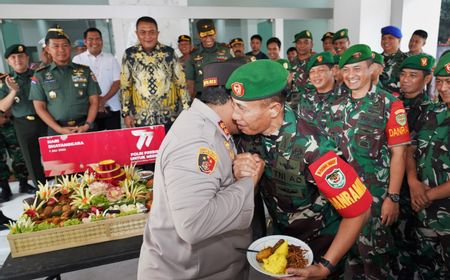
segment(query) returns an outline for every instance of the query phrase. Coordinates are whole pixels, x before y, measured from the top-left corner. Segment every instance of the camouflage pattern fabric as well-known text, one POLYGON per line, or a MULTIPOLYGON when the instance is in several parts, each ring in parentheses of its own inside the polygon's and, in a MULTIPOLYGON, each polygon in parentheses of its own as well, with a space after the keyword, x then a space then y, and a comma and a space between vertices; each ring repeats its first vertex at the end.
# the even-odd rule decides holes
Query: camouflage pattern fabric
MULTIPOLYGON (((393 232, 394 238, 399 254, 399 260, 400 268, 399 279, 414 279, 417 275, 418 272, 415 263, 421 260, 418 254, 418 242, 416 232, 418 225, 417 217, 411 206, 411 202, 410 191, 406 176, 403 179, 400 195, 400 211, 397 223, 391 227, 393 232)), ((425 106, 422 104, 428 104, 430 101, 426 92, 424 92, 413 98, 407 98, 403 95, 400 96, 403 102, 407 115, 408 125, 413 145, 414 143, 414 137, 422 123, 418 119, 423 113, 425 106)))
MULTIPOLYGON (((310 245, 314 252, 314 256, 318 259, 324 254, 329 247, 338 229, 341 218, 324 196, 320 194, 307 167, 322 155, 331 150, 339 153, 336 148, 336 144, 312 123, 298 117, 289 106, 285 105, 284 123, 278 132, 272 136, 241 137, 238 144, 247 151, 259 153, 266 163, 264 174, 260 181, 260 190, 273 222, 274 234, 285 234, 301 239, 310 245)), ((341 261, 338 272, 330 278, 343 277, 343 261, 341 261)))
POLYGON ((394 92, 399 93, 400 91, 400 84, 399 80, 400 74, 400 66, 403 60, 407 58, 407 55, 399 50, 394 54, 387 54, 383 53, 385 67, 383 72, 380 76, 380 81, 384 89, 390 92, 394 92))
POLYGON ((384 226, 381 222, 381 206, 387 193, 390 169, 390 155, 387 142, 386 126, 391 114, 391 107, 396 98, 389 93, 373 85, 365 97, 358 99, 353 99, 350 93, 336 100, 331 107, 331 119, 329 125, 329 132, 334 138, 345 159, 353 166, 370 191, 374 199, 371 209, 371 217, 363 229, 357 242, 356 247, 349 255, 349 262, 356 279, 362 279, 361 272, 366 274, 367 279, 388 279, 395 278, 394 273, 398 270, 393 259, 397 252, 390 227, 384 226))
POLYGON ((292 69, 291 70, 294 74, 293 78, 292 83, 291 89, 285 102, 296 112, 298 112, 298 106, 303 94, 305 93, 307 85, 311 86, 309 82, 309 76, 306 71, 306 67, 309 60, 309 58, 304 60, 299 60, 297 56, 291 64, 292 69))
MULTIPOLYGON (((449 151, 450 145, 450 111, 446 104, 439 103, 428 105, 424 117, 420 120, 423 124, 417 135, 417 149, 415 154, 417 165, 418 179, 432 188, 444 183, 450 181, 450 155, 449 151)), ((416 231, 419 242, 419 247, 420 261, 418 264, 419 273, 423 279, 449 279, 450 259, 450 197, 434 201, 429 207, 422 210, 418 213, 418 218, 420 222, 420 226, 416 231)))
POLYGON ((14 176, 19 180, 28 178, 28 173, 21 150, 18 143, 13 125, 10 121, 2 126, 0 126, 0 183, 8 182, 8 180, 11 174, 9 168, 7 164, 7 158, 8 153, 12 161, 12 168, 14 172, 14 176))
POLYGON ((316 89, 307 92, 304 96, 300 101, 298 108, 298 114, 302 117, 311 122, 319 126, 322 130, 328 130, 327 123, 330 118, 330 108, 332 103, 343 95, 348 94, 348 89, 344 86, 337 86, 332 90, 325 93, 318 93, 316 89))

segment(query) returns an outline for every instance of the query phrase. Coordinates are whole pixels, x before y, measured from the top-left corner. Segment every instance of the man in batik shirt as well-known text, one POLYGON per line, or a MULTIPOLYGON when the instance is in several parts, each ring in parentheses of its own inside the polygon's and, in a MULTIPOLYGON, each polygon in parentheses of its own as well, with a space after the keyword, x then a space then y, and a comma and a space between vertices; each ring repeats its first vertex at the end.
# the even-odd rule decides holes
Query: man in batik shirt
POLYGON ((153 125, 165 125, 167 131, 175 119, 178 111, 177 104, 180 103, 183 109, 188 108, 190 99, 186 89, 186 85, 185 76, 181 64, 178 60, 173 49, 158 42, 158 37, 159 33, 157 23, 153 18, 147 17, 140 17, 136 24, 136 33, 139 40, 138 44, 127 49, 122 60, 121 86, 122 94, 122 114, 126 127, 144 126, 153 125))
POLYGON ((334 138, 345 159, 353 166, 374 197, 374 202, 371 208, 372 217, 364 228, 357 242, 357 247, 350 258, 350 265, 354 279, 389 279, 394 277, 396 257, 394 243, 390 226, 397 220, 399 211, 399 195, 405 167, 405 155, 406 145, 410 143, 406 114, 401 101, 388 92, 382 90, 371 82, 371 67, 374 56, 368 45, 358 44, 347 49, 341 57, 339 63, 345 84, 350 90, 349 94, 337 99, 331 107, 331 121, 329 125, 329 132, 334 138))

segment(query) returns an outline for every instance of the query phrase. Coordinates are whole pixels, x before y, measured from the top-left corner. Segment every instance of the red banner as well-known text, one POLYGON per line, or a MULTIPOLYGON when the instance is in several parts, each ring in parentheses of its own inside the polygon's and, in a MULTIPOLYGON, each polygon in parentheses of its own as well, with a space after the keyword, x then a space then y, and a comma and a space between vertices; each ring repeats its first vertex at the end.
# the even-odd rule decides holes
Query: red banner
POLYGON ((43 137, 39 138, 39 141, 43 164, 46 176, 52 176, 82 172, 103 160, 112 159, 122 166, 132 164, 140 165, 155 162, 158 150, 162 142, 165 135, 165 130, 163 125, 134 128, 75 134, 43 137))

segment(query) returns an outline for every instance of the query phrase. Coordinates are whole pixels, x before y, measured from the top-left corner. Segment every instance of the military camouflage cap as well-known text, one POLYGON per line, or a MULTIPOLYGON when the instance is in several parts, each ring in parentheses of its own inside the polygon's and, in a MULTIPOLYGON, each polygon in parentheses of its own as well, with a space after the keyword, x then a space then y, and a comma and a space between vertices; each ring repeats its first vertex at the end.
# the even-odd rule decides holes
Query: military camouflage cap
POLYGON ((192 41, 190 36, 186 35, 180 35, 178 38, 178 43, 182 42, 183 41, 190 42, 192 41))
POLYGON ((45 43, 48 44, 49 39, 67 39, 70 43, 70 41, 69 37, 65 34, 63 29, 58 25, 55 25, 49 29, 48 30, 48 31, 45 38, 45 43))
POLYGON ((236 44, 244 44, 244 42, 242 38, 235 38, 231 40, 229 44, 231 47, 235 45, 236 44))
POLYGON ((372 53, 372 52, 369 46, 364 44, 357 44, 348 48, 342 55, 339 62, 339 68, 343 68, 344 65, 349 64, 355 63, 373 58, 372 53))
POLYGON ((314 66, 325 65, 331 65, 335 64, 333 54, 329 52, 323 52, 314 55, 311 57, 306 67, 306 72, 309 72, 314 66))
POLYGON ((235 70, 227 81, 226 88, 231 89, 231 96, 239 100, 247 101, 258 100, 268 98, 277 94, 285 88, 287 84, 288 71, 279 63, 265 59, 263 60, 258 60, 244 65, 235 70))
POLYGON ((327 32, 322 36, 321 40, 322 42, 326 40, 325 39, 329 38, 333 39, 333 37, 334 33, 332 32, 327 32))
POLYGON ((409 69, 414 69, 427 71, 431 71, 432 67, 434 66, 435 60, 432 56, 425 54, 417 54, 419 55, 414 55, 406 58, 402 63, 400 66, 400 69, 406 68, 409 69))
POLYGON ((293 43, 296 43, 298 40, 304 38, 313 40, 311 39, 313 39, 312 34, 309 30, 305 30, 300 32, 296 34, 295 33, 295 37, 293 43))
POLYGON ((228 79, 233 71, 237 69, 237 68, 245 63, 243 62, 233 61, 235 62, 218 62, 210 63, 204 66, 203 71, 203 87, 224 86, 226 85, 228 79))
POLYGON ((450 76, 450 52, 448 52, 445 54, 440 58, 438 63, 434 71, 434 75, 437 76, 450 76))
POLYGON ((16 44, 9 46, 6 50, 4 56, 7 60, 9 56, 13 54, 17 54, 24 53, 28 55, 26 46, 22 44, 16 44))
POLYGON ((199 21, 198 19, 196 26, 197 26, 197 30, 201 38, 208 36, 211 36, 216 34, 213 20, 209 19, 200 19, 199 21))
POLYGON ((334 33, 333 38, 333 42, 340 39, 347 38, 347 39, 349 38, 348 35, 348 29, 346 28, 339 30, 338 31, 334 33))
POLYGON ((373 62, 381 65, 384 67, 384 57, 380 54, 376 52, 372 52, 373 54, 373 62))

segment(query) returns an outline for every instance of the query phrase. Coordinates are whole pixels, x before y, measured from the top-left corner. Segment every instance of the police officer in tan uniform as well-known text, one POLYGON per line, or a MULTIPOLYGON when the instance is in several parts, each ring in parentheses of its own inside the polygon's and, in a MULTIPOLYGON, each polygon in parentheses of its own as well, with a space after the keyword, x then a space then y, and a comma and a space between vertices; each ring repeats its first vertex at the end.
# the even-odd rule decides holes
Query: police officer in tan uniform
POLYGON ((235 166, 242 166, 243 162, 235 162, 236 148, 231 135, 239 132, 231 118, 233 107, 229 92, 224 86, 229 75, 240 64, 225 62, 207 65, 204 69, 204 87, 201 97, 194 100, 190 108, 182 112, 175 122, 161 145, 156 163, 155 175, 154 202, 144 234, 144 241, 139 259, 138 280, 151 279, 247 279, 247 263, 245 255, 234 248, 247 248, 251 241, 250 223, 252 219, 254 204, 253 200, 254 188, 262 173, 265 164, 258 157, 244 163, 253 167, 254 173, 241 174, 239 168, 232 170, 233 161, 235 166))

